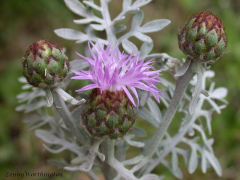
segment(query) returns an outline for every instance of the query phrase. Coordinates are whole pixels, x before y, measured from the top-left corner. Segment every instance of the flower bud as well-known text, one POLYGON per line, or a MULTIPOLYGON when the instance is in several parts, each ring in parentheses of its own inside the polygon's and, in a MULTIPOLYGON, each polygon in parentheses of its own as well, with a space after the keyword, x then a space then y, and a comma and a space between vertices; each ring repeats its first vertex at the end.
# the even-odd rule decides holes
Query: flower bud
POLYGON ((27 80, 29 84, 30 84, 36 87, 48 87, 57 85, 57 83, 61 82, 67 75, 69 71, 69 62, 68 58, 62 51, 60 47, 53 43, 46 40, 40 40, 30 46, 23 56, 23 62, 22 60, 23 68, 23 74, 27 80))
POLYGON ((227 38, 225 32, 224 26, 220 19, 214 15, 210 13, 206 12, 200 12, 195 15, 191 16, 180 30, 178 33, 178 41, 179 47, 183 52, 185 54, 192 59, 198 61, 203 62, 212 63, 216 62, 219 58, 223 56, 225 49, 227 45, 227 38))
POLYGON ((87 99, 87 104, 85 109, 81 116, 82 116, 82 124, 89 134, 95 137, 100 138, 120 139, 132 129, 134 124, 136 120, 136 113, 134 109, 134 106, 127 96, 123 90, 119 91, 114 91, 104 90, 101 94, 100 89, 96 88, 91 93, 88 100, 87 99))

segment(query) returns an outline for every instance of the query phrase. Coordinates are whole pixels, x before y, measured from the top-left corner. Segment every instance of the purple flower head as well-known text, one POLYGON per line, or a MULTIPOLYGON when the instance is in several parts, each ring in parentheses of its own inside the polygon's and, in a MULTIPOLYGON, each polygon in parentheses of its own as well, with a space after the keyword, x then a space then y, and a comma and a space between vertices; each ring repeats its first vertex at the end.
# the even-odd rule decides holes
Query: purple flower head
MULTIPOLYGON (((87 79, 92 81, 93 83, 86 86, 80 89, 76 90, 76 92, 83 91, 91 89, 98 88, 102 91, 106 90, 115 91, 119 91, 123 89, 135 107, 136 106, 133 97, 129 91, 130 89, 137 99, 138 105, 139 107, 139 100, 137 92, 135 88, 141 89, 153 94, 153 95, 159 103, 159 93, 161 96, 161 91, 153 83, 160 83, 159 72, 162 70, 155 70, 153 66, 152 67, 153 60, 145 62, 143 60, 139 62, 139 53, 137 56, 133 57, 134 52, 130 55, 125 54, 120 52, 117 44, 113 50, 110 50, 110 44, 104 51, 104 44, 99 44, 100 49, 91 43, 94 48, 96 52, 95 55, 92 51, 89 42, 89 50, 93 58, 85 57, 77 53, 77 54, 90 64, 90 68, 88 71, 82 70, 80 72, 72 70, 76 75, 71 79, 87 79), (155 71, 150 71, 151 68, 155 71)), ((82 60, 79 61, 82 62, 82 60)))

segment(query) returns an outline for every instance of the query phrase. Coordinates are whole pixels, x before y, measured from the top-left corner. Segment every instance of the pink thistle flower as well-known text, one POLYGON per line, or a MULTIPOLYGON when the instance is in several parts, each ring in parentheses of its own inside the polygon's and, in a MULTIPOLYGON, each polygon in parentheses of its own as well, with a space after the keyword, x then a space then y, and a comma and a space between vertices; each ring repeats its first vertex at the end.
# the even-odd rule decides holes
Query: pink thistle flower
POLYGON ((81 54, 76 53, 85 60, 79 60, 80 62, 85 61, 89 62, 90 68, 88 71, 82 70, 80 72, 73 70, 71 71, 75 73, 75 76, 71 79, 87 79, 92 81, 93 83, 86 86, 80 89, 76 90, 76 92, 99 88, 101 92, 105 90, 113 91, 117 91, 124 90, 131 102, 136 106, 133 97, 129 91, 130 89, 136 98, 138 103, 137 106, 139 106, 139 98, 136 89, 137 88, 147 91, 153 95, 158 102, 160 102, 158 95, 162 95, 161 91, 153 84, 161 82, 159 76, 160 70, 155 70, 153 66, 152 67, 153 59, 146 62, 142 61, 139 61, 139 53, 137 56, 133 57, 134 52, 130 55, 125 54, 120 52, 117 44, 112 51, 109 44, 104 51, 104 44, 99 44, 100 48, 98 48, 93 44, 91 43, 94 48, 96 52, 96 55, 93 53, 89 42, 89 48, 92 58, 82 56, 81 54))

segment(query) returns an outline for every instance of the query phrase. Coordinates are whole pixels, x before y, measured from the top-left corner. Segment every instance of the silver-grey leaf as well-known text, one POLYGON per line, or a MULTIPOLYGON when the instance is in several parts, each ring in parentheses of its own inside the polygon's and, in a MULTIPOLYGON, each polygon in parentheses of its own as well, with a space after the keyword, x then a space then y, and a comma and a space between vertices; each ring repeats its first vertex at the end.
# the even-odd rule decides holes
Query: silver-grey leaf
POLYGON ((87 18, 83 19, 73 20, 74 23, 79 24, 87 24, 95 20, 91 18, 87 18))
POLYGON ((214 169, 215 171, 218 175, 218 176, 222 176, 222 170, 220 165, 214 154, 210 152, 205 150, 204 152, 203 152, 206 157, 214 169))
POLYGON ((89 37, 85 34, 79 31, 73 29, 65 28, 60 28, 62 29, 57 29, 53 31, 60 37, 65 38, 63 39, 74 40, 87 40, 88 38, 89 37))
POLYGON ((193 145, 191 145, 191 152, 189 161, 188 170, 191 175, 196 169, 198 164, 198 159, 196 147, 193 145))
POLYGON ((84 16, 85 17, 87 13, 87 11, 85 7, 80 1, 76 0, 64 0, 68 8, 74 12, 75 13, 81 16, 84 16))
POLYGON ((119 33, 125 30, 126 28, 126 26, 124 25, 120 25, 116 27, 115 26, 114 31, 115 33, 119 33))
POLYGON ((144 33, 156 32, 159 31, 165 27, 169 24, 170 24, 171 21, 166 19, 157 19, 159 20, 154 20, 145 24, 141 27, 140 27, 138 31, 144 33))
POLYGON ((142 23, 144 15, 143 11, 140 11, 138 12, 133 16, 131 26, 131 30, 133 30, 139 27, 140 27, 141 23, 142 23))
POLYGON ((82 2, 87 5, 96 10, 101 11, 102 10, 101 7, 100 7, 95 4, 93 3, 95 2, 87 1, 86 0, 82 2))
POLYGON ((131 6, 132 2, 132 0, 124 0, 123 2, 123 6, 122 6, 124 10, 129 8, 131 6))
POLYGON ((134 44, 128 40, 126 39, 125 38, 122 42, 122 45, 124 49, 127 53, 132 54, 134 51, 134 55, 136 55, 138 53, 138 49, 135 44, 134 44))
POLYGON ((105 28, 105 26, 100 24, 91 24, 91 27, 95 30, 99 31, 103 31, 105 28))
POLYGON ((141 47, 140 50, 140 59, 144 59, 151 51, 153 47, 153 43, 151 42, 152 43, 144 42, 141 47))
POLYGON ((148 106, 151 112, 154 116, 156 120, 156 121, 160 123, 162 120, 162 115, 160 110, 157 104, 156 104, 150 97, 147 101, 148 106))
POLYGON ((173 150, 172 153, 172 169, 173 171, 177 171, 178 167, 178 157, 176 151, 173 150))
POLYGON ((147 109, 143 107, 139 107, 137 111, 138 115, 143 119, 147 121, 154 126, 157 127, 159 126, 159 122, 157 122, 151 112, 147 110, 147 109))
POLYGON ((140 40, 144 42, 151 43, 152 43, 152 39, 148 36, 139 32, 136 32, 132 35, 134 36, 140 40))
POLYGON ((135 126, 131 132, 132 133, 137 136, 140 137, 146 137, 147 135, 147 134, 144 130, 140 128, 135 126))
POLYGON ((147 4, 153 0, 136 0, 132 5, 131 7, 134 8, 139 8, 147 4))

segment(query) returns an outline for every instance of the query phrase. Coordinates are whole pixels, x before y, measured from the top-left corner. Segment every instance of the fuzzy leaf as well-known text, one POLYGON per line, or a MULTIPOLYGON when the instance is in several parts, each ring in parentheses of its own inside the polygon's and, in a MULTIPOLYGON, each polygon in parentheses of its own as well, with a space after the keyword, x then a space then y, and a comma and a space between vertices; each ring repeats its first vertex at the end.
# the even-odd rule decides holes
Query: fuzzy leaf
POLYGON ((140 156, 137 156, 133 158, 122 162, 122 163, 124 166, 129 165, 137 164, 138 163, 142 160, 144 156, 142 155, 138 155, 140 156))
POLYGON ((126 26, 124 25, 120 25, 116 27, 115 26, 114 31, 115 33, 119 33, 125 30, 126 28, 126 26))
POLYGON ((154 20, 145 24, 141 27, 140 28, 138 31, 143 33, 147 33, 159 31, 168 25, 171 21, 166 19, 157 19, 159 20, 154 20))
POLYGON ((80 24, 87 24, 95 20, 91 18, 86 18, 84 19, 72 20, 75 22, 73 23, 80 24))
POLYGON ((135 126, 131 132, 133 134, 139 137, 145 137, 148 135, 146 133, 143 129, 136 127, 135 126))
POLYGON ((150 53, 153 47, 153 43, 152 42, 150 43, 144 42, 141 47, 140 50, 140 60, 142 58, 143 59, 150 53))
POLYGON ((132 54, 133 50, 134 51, 134 55, 136 55, 138 52, 138 50, 136 46, 134 45, 136 44, 134 44, 128 40, 126 39, 125 38, 122 42, 122 45, 124 49, 127 53, 132 54))
POLYGON ((123 9, 127 9, 131 6, 132 2, 132 0, 124 0, 123 3, 123 9))
POLYGON ((137 0, 132 4, 132 8, 139 8, 147 4, 153 0, 137 0))
POLYGON ((212 152, 211 154, 210 152, 205 150, 204 153, 204 154, 214 169, 215 171, 218 175, 219 176, 223 175, 222 174, 222 170, 220 165, 218 161, 212 152))
POLYGON ((180 179, 182 179, 182 175, 183 176, 181 171, 178 167, 177 170, 173 171, 172 166, 170 163, 163 159, 162 162, 163 165, 167 167, 172 174, 176 177, 180 179))
POLYGON ((101 11, 101 7, 98 6, 93 3, 94 2, 88 1, 83 1, 83 3, 96 10, 101 11))
POLYGON ((213 91, 210 95, 211 98, 218 99, 222 99, 226 97, 228 90, 227 89, 222 87, 223 88, 218 88, 213 91))
POLYGON ((188 170, 191 175, 196 169, 198 164, 198 160, 197 151, 194 145, 191 145, 191 152, 189 161, 188 170))
POLYGON ((104 25, 96 24, 91 24, 91 27, 95 30, 99 31, 103 31, 105 28, 105 26, 104 25))
POLYGON ((62 29, 57 29, 53 31, 60 37, 65 38, 63 39, 74 40, 83 40, 81 41, 85 40, 84 41, 88 39, 88 36, 85 34, 79 31, 73 29, 65 28, 60 28, 62 29))
POLYGON ((156 121, 160 123, 162 119, 162 115, 160 110, 157 104, 150 98, 149 98, 147 102, 149 108, 151 112, 154 116, 156 120, 156 121))
POLYGON ((141 24, 143 20, 144 14, 142 11, 140 11, 136 13, 133 17, 131 27, 132 30, 137 28, 140 27, 141 24))
POLYGON ((74 12, 75 13, 81 16, 84 16, 85 17, 87 13, 87 11, 85 7, 80 1, 76 0, 64 0, 68 8, 74 12))
POLYGON ((155 119, 151 112, 147 110, 147 109, 143 107, 139 107, 137 111, 138 115, 143 119, 147 121, 154 126, 157 127, 159 126, 159 124, 155 119))
POLYGON ((140 40, 144 42, 151 43, 152 43, 152 39, 148 36, 139 32, 136 32, 132 35, 134 36, 140 40))

